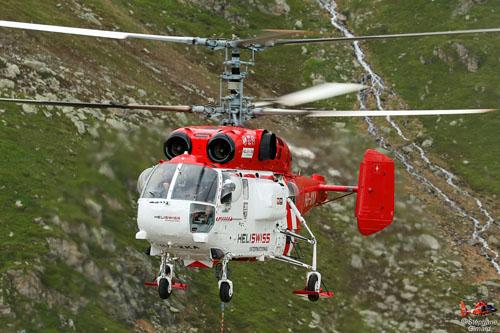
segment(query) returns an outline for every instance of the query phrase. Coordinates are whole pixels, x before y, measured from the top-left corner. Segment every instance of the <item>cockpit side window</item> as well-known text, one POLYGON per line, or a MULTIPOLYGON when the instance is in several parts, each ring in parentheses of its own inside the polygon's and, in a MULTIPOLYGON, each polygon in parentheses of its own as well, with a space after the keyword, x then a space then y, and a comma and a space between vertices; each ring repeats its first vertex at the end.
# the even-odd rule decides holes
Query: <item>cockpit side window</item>
POLYGON ((214 224, 215 212, 214 206, 209 205, 199 204, 192 203, 190 209, 190 217, 189 215, 191 232, 209 232, 214 224))
POLYGON ((166 199, 168 194, 169 189, 178 164, 172 163, 165 163, 161 164, 154 168, 144 191, 141 198, 161 198, 166 199))
POLYGON ((183 164, 180 169, 174 186, 171 199, 201 201, 199 202, 215 203, 218 186, 218 174, 215 170, 198 165, 187 164, 183 164))

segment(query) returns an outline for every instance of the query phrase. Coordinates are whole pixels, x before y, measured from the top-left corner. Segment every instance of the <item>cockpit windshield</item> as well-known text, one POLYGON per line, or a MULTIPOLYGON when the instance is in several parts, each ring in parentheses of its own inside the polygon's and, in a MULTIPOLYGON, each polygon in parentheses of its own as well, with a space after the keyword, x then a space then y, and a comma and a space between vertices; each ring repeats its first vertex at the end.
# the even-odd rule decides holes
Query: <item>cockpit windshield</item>
POLYGON ((154 168, 142 196, 144 198, 155 198, 197 201, 214 204, 216 199, 219 179, 217 171, 200 165, 187 164, 183 164, 178 168, 179 164, 169 163, 163 163, 154 168), (171 183, 175 180, 175 184, 171 183), (171 193, 169 198, 169 192, 171 193))
POLYGON ((157 166, 152 172, 152 174, 147 184, 142 196, 144 198, 161 198, 166 199, 169 191, 172 180, 177 168, 178 164, 165 163, 157 166))
POLYGON ((187 200, 211 203, 215 203, 218 185, 218 174, 215 170, 199 165, 187 164, 183 164, 180 169, 173 189, 171 199, 187 200))

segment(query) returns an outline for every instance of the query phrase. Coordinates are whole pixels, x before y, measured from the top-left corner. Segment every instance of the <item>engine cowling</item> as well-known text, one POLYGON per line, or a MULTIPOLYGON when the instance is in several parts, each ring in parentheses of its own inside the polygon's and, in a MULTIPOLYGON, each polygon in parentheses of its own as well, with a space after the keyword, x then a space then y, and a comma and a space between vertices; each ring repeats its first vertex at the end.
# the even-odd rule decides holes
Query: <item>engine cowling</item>
POLYGON ((218 167, 253 170, 265 170, 280 173, 291 173, 291 154, 285 142, 272 133, 259 129, 248 129, 240 127, 222 127, 200 126, 198 127, 187 127, 178 129, 171 133, 165 143, 165 153, 173 162, 182 163, 188 159, 193 162, 211 165, 218 167), (185 155, 186 150, 189 156, 185 155))

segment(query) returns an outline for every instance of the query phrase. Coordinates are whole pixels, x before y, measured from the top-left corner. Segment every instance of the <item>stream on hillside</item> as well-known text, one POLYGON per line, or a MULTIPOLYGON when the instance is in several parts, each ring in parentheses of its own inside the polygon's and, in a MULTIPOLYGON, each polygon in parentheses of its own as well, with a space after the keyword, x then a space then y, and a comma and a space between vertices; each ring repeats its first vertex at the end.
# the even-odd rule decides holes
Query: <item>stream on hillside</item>
MULTIPOLYGON (((469 200, 473 200, 478 207, 480 211, 484 216, 479 217, 467 212, 454 201, 446 194, 444 189, 439 188, 422 174, 418 172, 405 156, 394 147, 389 146, 382 135, 377 129, 371 118, 365 117, 369 134, 375 137, 382 148, 392 151, 396 157, 403 165, 407 172, 428 188, 436 193, 445 201, 450 208, 473 223, 473 229, 472 238, 478 241, 487 253, 487 257, 500 275, 499 253, 489 247, 489 243, 480 235, 488 230, 494 221, 491 215, 480 200, 461 188, 452 181, 455 177, 451 172, 440 166, 432 163, 426 155, 422 147, 412 142, 412 146, 419 152, 420 156, 427 166, 435 168, 441 171, 446 181, 455 191, 469 200)), ((383 93, 393 94, 387 87, 381 77, 375 73, 369 64, 365 59, 366 56, 358 41, 356 41, 351 44, 357 60, 366 73, 361 80, 361 83, 369 86, 371 88, 360 92, 358 95, 361 110, 366 110, 366 104, 367 98, 370 94, 374 96, 379 110, 384 110, 381 97, 383 93)), ((338 17, 339 13, 336 11, 337 5, 334 0, 317 0, 320 6, 329 12, 331 19, 331 24, 337 29, 346 37, 354 37, 347 27, 340 23, 338 17)), ((387 120, 403 140, 409 141, 399 126, 387 116, 387 120)))

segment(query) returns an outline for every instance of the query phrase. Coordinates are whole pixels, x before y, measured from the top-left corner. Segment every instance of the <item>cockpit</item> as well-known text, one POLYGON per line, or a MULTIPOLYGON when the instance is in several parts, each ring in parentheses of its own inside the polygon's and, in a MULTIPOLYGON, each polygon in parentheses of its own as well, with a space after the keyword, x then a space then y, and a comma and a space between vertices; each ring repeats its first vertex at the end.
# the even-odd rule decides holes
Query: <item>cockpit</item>
MULTIPOLYGON (((200 165, 190 164, 162 163, 158 165, 152 170, 148 180, 141 194, 141 198, 158 199, 165 199, 170 200, 175 204, 175 200, 190 201, 189 208, 189 218, 190 232, 195 233, 204 233, 209 232, 214 224, 215 216, 215 206, 218 192, 220 175, 218 171, 200 165)), ((168 207, 163 208, 168 210, 168 207)))
POLYGON ((141 198, 157 198, 177 200, 185 200, 210 203, 215 204, 218 186, 219 176, 218 172, 214 170, 200 165, 163 163, 157 166, 153 171, 142 194, 141 198))

